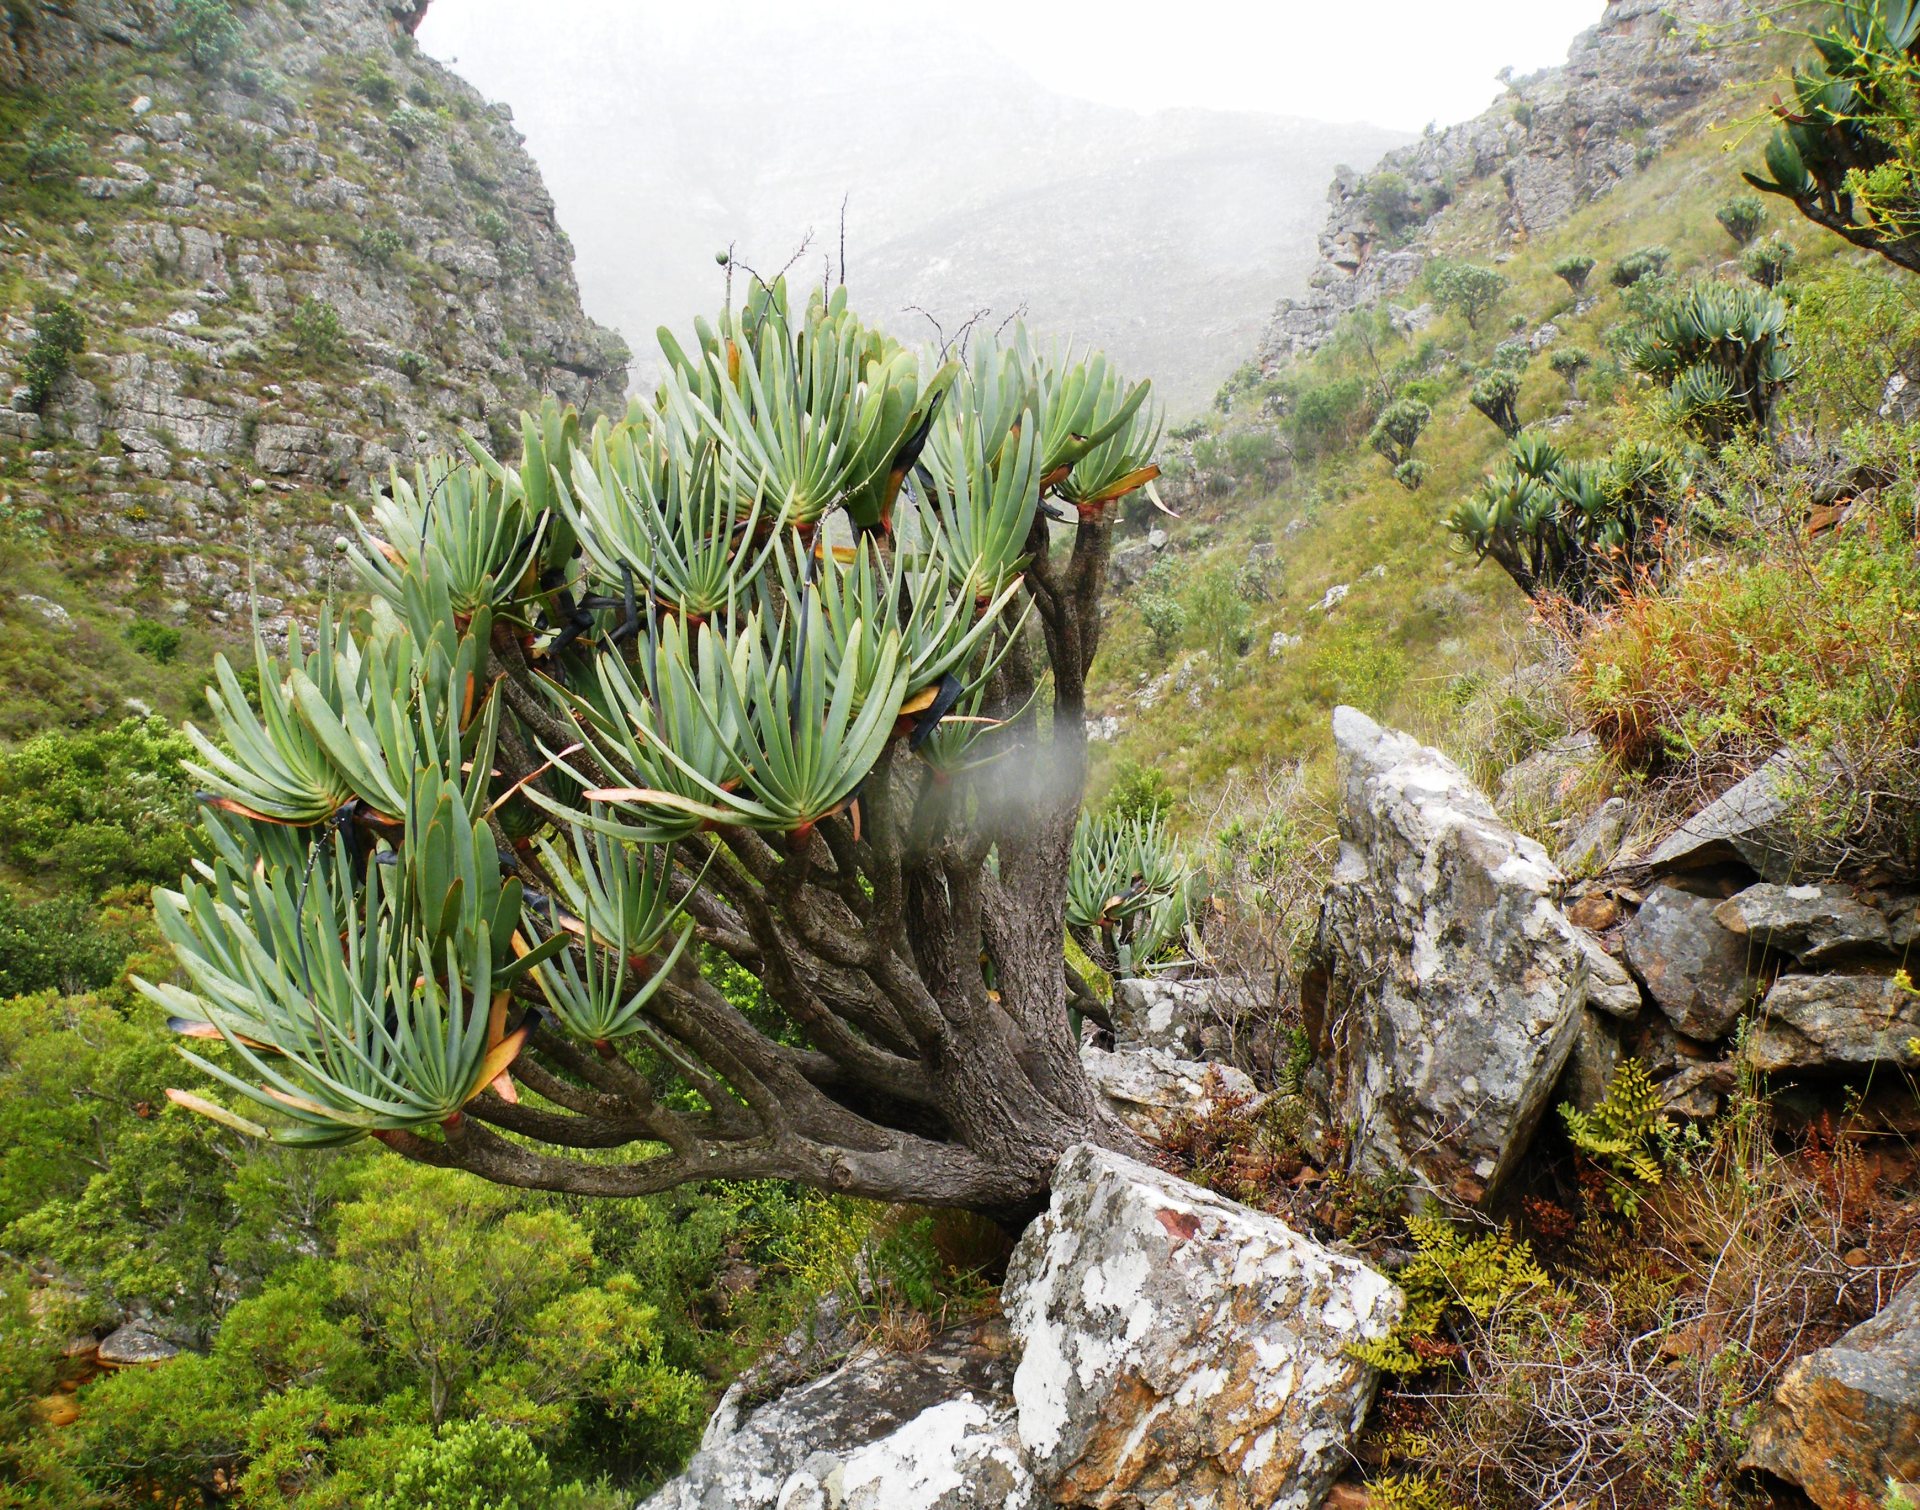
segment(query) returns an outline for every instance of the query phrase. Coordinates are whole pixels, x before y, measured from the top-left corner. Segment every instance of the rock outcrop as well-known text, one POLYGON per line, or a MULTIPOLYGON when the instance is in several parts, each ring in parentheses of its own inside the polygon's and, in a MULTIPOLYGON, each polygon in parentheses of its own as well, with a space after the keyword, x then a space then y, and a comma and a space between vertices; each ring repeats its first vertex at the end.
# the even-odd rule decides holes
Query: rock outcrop
POLYGON ((1423 226, 1384 228, 1375 224, 1369 178, 1391 173, 1405 183, 1404 201, 1436 211, 1464 191, 1489 201, 1504 235, 1513 241, 1550 228, 1636 173, 1681 116, 1713 97, 1741 59, 1734 29, 1747 13, 1742 0, 1610 0, 1599 23, 1574 41, 1566 65, 1510 82, 1509 95, 1482 115, 1385 154, 1373 176, 1338 176, 1330 189, 1330 217, 1320 239, 1323 264, 1305 298, 1281 301, 1264 339, 1258 358, 1267 371, 1321 346, 1347 312, 1392 300, 1413 286, 1429 258, 1423 226))
POLYGON ((1392 1283, 1359 1261, 1336 1255, 1268 1218, 1126 1158, 1083 1145, 1062 1158, 1049 1211, 1020 1239, 1002 1301, 1022 1351, 1012 1386, 1022 1446, 1055 1503, 1093 1507, 1214 1506, 1221 1510, 1316 1506, 1340 1468, 1342 1447, 1360 1427, 1377 1382, 1372 1369, 1345 1354, 1347 1344, 1383 1336, 1400 1314, 1402 1301, 1392 1283))
POLYGON ((1920 1493, 1920 1282, 1910 1282, 1879 1315, 1851 1330, 1835 1344, 1798 1361, 1787 1370, 1755 1430, 1744 1464, 1798 1484, 1824 1510, 1852 1510, 1856 1506, 1881 1503, 1889 1482, 1903 1486, 1909 1496, 1920 1493))
POLYGON ((1623 934, 1627 959, 1675 1030, 1691 1038, 1712 1041, 1726 1034, 1742 1011, 1755 1000, 1761 988, 1757 942, 1727 929, 1717 917, 1715 900, 1686 892, 1668 884, 1652 890, 1623 934))
POLYGON ((1349 1343, 1383 1337, 1404 1307, 1399 1290, 1363 1262, 1333 1253, 1278 1222, 1132 1160, 1085 1145, 1069 1150, 1056 1171, 1051 1205, 1017 1245, 1002 1296, 1006 1324, 979 1322, 904 1357, 864 1347, 828 1374, 787 1387, 751 1411, 723 1405, 688 1470, 647 1502, 646 1510, 1034 1510, 1061 1505, 1096 1510, 1313 1510, 1326 1494, 1368 1409, 1377 1380, 1373 1368, 1346 1355, 1349 1343))
POLYGON ((1011 1360, 1005 1328, 990 1324, 945 1334, 919 1353, 890 1354, 867 1348, 822 1377, 798 1385, 744 1416, 718 1414, 686 1471, 647 1502, 647 1510, 895 1510, 1040 1510, 1012 1437, 1011 1360))
POLYGON ((1411 1177, 1410 1203, 1434 1195, 1451 1205, 1475 1206, 1497 1191, 1523 1154, 1578 1034, 1588 989, 1588 945, 1558 909, 1554 893, 1561 877, 1540 845, 1508 828, 1468 778, 1446 757, 1343 706, 1333 717, 1341 773, 1340 852, 1322 908, 1312 967, 1304 987, 1307 1027, 1324 1075, 1327 1124, 1348 1139, 1346 1157, 1359 1172, 1390 1179, 1411 1177))
POLYGON ((80 1, 0 9, 0 84, 31 91, 45 118, 33 129, 64 144, 39 181, 85 206, 77 216, 52 218, 29 193, 10 197, 0 269, 29 295, 0 317, 0 434, 23 445, 26 475, 9 483, 16 507, 40 507, 66 554, 89 553, 91 592, 158 594, 175 618, 244 619, 250 582, 271 622, 285 602, 326 588, 342 504, 395 461, 452 445, 459 431, 503 435, 518 408, 544 391, 585 406, 620 403, 627 359, 619 338, 582 314, 573 277, 571 247, 509 114, 418 51, 410 32, 425 7, 416 0, 265 0, 235 9, 243 32, 224 61, 194 62, 172 35, 172 6, 80 1), (20 371, 35 325, 35 301, 68 297, 81 312, 86 347, 40 413, 28 405, 20 371))
POLYGON ((1151 1140, 1163 1135, 1170 1123, 1204 1113, 1225 1097, 1249 1109, 1257 1096, 1255 1084, 1245 1073, 1231 1065, 1180 1059, 1163 1050, 1121 1047, 1111 1051, 1083 1045, 1080 1058, 1092 1086, 1130 1127, 1151 1140))

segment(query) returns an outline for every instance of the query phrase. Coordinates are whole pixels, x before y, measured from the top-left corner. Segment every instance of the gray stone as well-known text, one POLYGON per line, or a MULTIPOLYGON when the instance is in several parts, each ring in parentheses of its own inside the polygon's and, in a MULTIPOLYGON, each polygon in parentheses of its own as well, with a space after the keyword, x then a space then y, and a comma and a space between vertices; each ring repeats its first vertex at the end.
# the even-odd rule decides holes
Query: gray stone
POLYGON ((1750 937, 1758 944, 1787 953, 1801 961, 1815 963, 1860 949, 1889 949, 1893 943, 1887 917, 1857 901, 1846 887, 1831 885, 1784 886, 1763 881, 1721 904, 1714 912, 1718 922, 1734 933, 1750 937))
POLYGON ((1920 1060, 1908 1045, 1920 1034, 1920 994, 1902 987, 1892 976, 1857 974, 1853 975, 1782 975, 1766 995, 1745 1046, 1745 1058, 1757 1069, 1770 1072, 1806 1068, 1858 1067, 1881 1063, 1913 1065, 1920 1060))
POLYGON ((1002 1301, 1021 1354, 1013 1382, 1019 1437, 1037 1482, 1055 1504, 1085 1506, 1240 1507, 1313 1510, 1343 1467, 1376 1388, 1375 1371, 1347 1355, 1348 1344, 1383 1336, 1402 1313, 1403 1299, 1389 1280, 1356 1259, 1335 1254, 1270 1218, 1122 1156, 1083 1144, 1067 1152, 1056 1170, 1050 1208, 1022 1237, 1010 1265, 1002 1301))
POLYGON ((1690 1037, 1710 1041, 1722 1037, 1759 992, 1761 981, 1756 968, 1759 951, 1749 940, 1726 929, 1715 917, 1716 902, 1663 884, 1652 891, 1623 934, 1627 961, 1676 1030, 1690 1037))
POLYGON ((1618 1025, 1589 1008, 1582 1011, 1579 1031, 1570 1055, 1563 1084, 1566 1098, 1582 1112, 1591 1112, 1605 1100, 1617 1071, 1625 1056, 1620 1042, 1618 1025))
POLYGON ((148 1365, 165 1361, 179 1354, 180 1347, 138 1323, 129 1323, 118 1328, 100 1341, 97 1352, 98 1361, 105 1367, 114 1368, 148 1365))
POLYGON ((1578 940, 1588 968, 1587 1006, 1624 1021, 1638 1017, 1645 1003, 1639 987, 1628 970, 1609 954, 1593 936, 1583 929, 1578 931, 1578 940))
POLYGON ((1252 1080, 1241 1071, 1229 1065, 1182 1060, 1160 1049, 1121 1049, 1111 1052, 1085 1045, 1079 1050, 1083 1066, 1093 1087, 1128 1125, 1149 1139, 1161 1137, 1171 1123, 1206 1113, 1221 1095, 1251 1104, 1258 1094, 1252 1080))
POLYGON ((1003 1332, 990 1326, 947 1333, 921 1352, 903 1355, 864 1350, 837 1369, 724 1422, 719 1415, 685 1472, 645 1501, 645 1510, 992 1510, 1040 1510, 1012 1436, 1011 1357, 1003 1332))
POLYGON ((1522 1156, 1574 1043, 1589 983, 1588 944, 1555 904, 1561 877, 1540 845, 1508 828, 1463 772, 1446 757, 1343 706, 1333 716, 1341 776, 1340 851, 1323 903, 1304 997, 1309 1035, 1330 1076, 1326 1123, 1347 1131, 1352 1168, 1371 1175, 1413 1178, 1409 1204, 1432 1197, 1475 1206, 1496 1192, 1522 1156))
POLYGON ((1737 1081, 1736 1067, 1729 1061, 1685 1061, 1669 1076, 1657 1083, 1666 1113, 1693 1120, 1709 1120, 1719 1114, 1726 1096, 1732 1092, 1737 1081))
POLYGON ((1604 761, 1596 736, 1583 731, 1538 750, 1504 772, 1498 782, 1497 805, 1503 812, 1552 810, 1571 799, 1604 761))
POLYGON ((1794 830, 1792 796, 1795 783, 1805 778, 1800 761, 1783 751, 1687 820, 1649 855, 1647 864, 1658 870, 1678 870, 1737 861, 1747 864, 1765 880, 1793 882, 1814 858, 1794 830))
POLYGON ((1847 1332, 1838 1342, 1794 1362, 1785 1373, 1756 1426, 1742 1466, 1764 1470, 1800 1486, 1822 1510, 1846 1510, 1879 1500, 1889 1482, 1905 1486, 1909 1498, 1920 1493, 1920 1281, 1911 1281, 1877 1316, 1847 1332))
POLYGON ((61 605, 38 594, 23 593, 16 596, 17 603, 31 610, 48 623, 59 629, 71 628, 73 621, 70 613, 61 605))
POLYGON ((1555 859, 1561 870, 1571 877, 1592 876, 1604 870, 1617 856, 1624 841, 1628 819, 1628 808, 1624 798, 1612 797, 1582 822, 1564 843, 1555 859))
POLYGON ((1257 1008, 1250 995, 1230 981, 1215 978, 1175 979, 1155 977, 1122 979, 1116 983, 1111 1007, 1116 1047, 1160 1049, 1189 1060, 1216 1057, 1220 1041, 1257 1008))

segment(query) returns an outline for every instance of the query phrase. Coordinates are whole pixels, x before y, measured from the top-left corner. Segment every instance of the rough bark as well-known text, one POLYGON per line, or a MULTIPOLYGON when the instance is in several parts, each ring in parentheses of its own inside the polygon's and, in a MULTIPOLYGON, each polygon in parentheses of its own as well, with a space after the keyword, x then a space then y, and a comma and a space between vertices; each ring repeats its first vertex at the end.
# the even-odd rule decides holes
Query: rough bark
MULTIPOLYGON (((1040 1208, 1059 1155, 1078 1142, 1138 1153, 1142 1145, 1088 1084, 1069 1019, 1064 909, 1072 836, 1085 781, 1084 684, 1097 643, 1111 522, 1085 519, 1061 549, 1042 518, 1029 541, 1033 625, 996 675, 992 700, 1010 724, 1008 752, 971 779, 943 780, 895 745, 865 782, 860 810, 825 820, 792 849, 745 830, 721 828, 678 848, 687 881, 707 867, 689 907, 702 943, 755 977, 766 1007, 749 1016, 705 977, 690 950, 649 1009, 648 1032, 618 1044, 582 1045, 540 1019, 513 1074, 530 1096, 517 1106, 485 1093, 439 1137, 390 1132, 382 1140, 410 1159, 462 1168, 506 1184, 594 1195, 638 1195, 705 1178, 783 1177, 866 1198, 974 1208, 1017 1225, 1040 1208), (1051 716, 1042 723, 1031 707, 1035 688, 1051 688, 1051 716)), ((494 645, 501 695, 529 738, 502 740, 500 759, 514 777, 533 774, 532 747, 572 744, 572 733, 516 640, 504 635, 494 645)), ((523 983, 517 1011, 536 1018, 538 990, 523 983)), ((523 858, 528 884, 551 887, 523 858)))

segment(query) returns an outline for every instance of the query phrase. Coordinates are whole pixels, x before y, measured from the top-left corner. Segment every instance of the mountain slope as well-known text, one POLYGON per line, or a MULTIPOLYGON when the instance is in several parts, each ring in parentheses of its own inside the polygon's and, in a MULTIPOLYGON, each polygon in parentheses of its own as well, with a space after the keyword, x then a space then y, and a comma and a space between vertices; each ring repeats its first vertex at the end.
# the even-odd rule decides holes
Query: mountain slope
MULTIPOLYGON (((244 627, 253 592, 266 619, 329 584, 341 506, 391 463, 453 442, 458 431, 499 431, 542 389, 583 405, 617 401, 624 384, 624 347, 583 315, 553 206, 506 113, 417 49, 410 31, 425 7, 406 0, 263 0, 246 8, 36 3, 0 10, 0 115, 7 159, 0 180, 1 391, 7 561, 0 573, 0 612, 15 659, 35 665, 34 694, 0 699, 0 734, 15 732, 19 709, 44 697, 52 719, 98 715, 136 672, 117 645, 132 614, 184 631, 189 662, 210 635, 244 627), (36 413, 24 376, 42 306, 60 298, 75 306, 83 348, 36 413), (190 26, 207 15, 227 25, 201 35, 190 26)), ((171 707, 179 690, 168 672, 151 669, 149 691, 171 707)))
POLYGON ((1342 161, 1363 167, 1405 135, 1374 129, 1196 109, 1142 114, 1072 99, 1027 76, 1008 58, 922 21, 885 31, 763 31, 747 45, 726 34, 726 20, 571 11, 565 57, 518 47, 505 0, 487 0, 422 28, 427 47, 457 51, 461 69, 515 100, 579 251, 587 304, 621 330, 644 357, 660 323, 679 327, 723 297, 712 253, 729 244, 764 273, 780 267, 813 232, 797 271, 810 280, 839 260, 840 208, 846 200, 847 279, 857 301, 906 335, 932 333, 908 305, 929 309, 950 334, 983 305, 1002 317, 1023 304, 1035 324, 1103 346, 1133 370, 1153 374, 1176 411, 1199 407, 1253 341, 1279 289, 1304 286, 1327 180, 1342 161))
MULTIPOLYGON (((1609 356, 1608 332, 1633 316, 1607 281, 1610 262, 1643 245, 1664 245, 1679 276, 1717 271, 1734 250, 1713 211, 1743 186, 1714 129, 1758 110, 1777 51, 1713 25, 1733 8, 1729 0, 1687 0, 1649 46, 1642 0, 1618 0, 1575 54, 1591 72, 1595 42, 1612 86, 1648 103, 1642 118, 1597 131, 1578 94, 1561 139, 1542 108, 1531 134, 1511 131, 1511 102, 1383 164, 1416 179, 1424 162, 1443 172, 1451 142, 1502 140, 1510 149, 1461 166, 1448 205, 1394 242, 1371 228, 1365 256, 1349 256, 1365 190, 1340 185, 1325 240, 1330 255, 1309 300, 1283 304, 1262 349, 1220 396, 1225 409, 1169 447, 1167 496, 1185 516, 1155 552, 1141 517, 1116 542, 1116 573, 1138 583, 1117 600, 1096 670, 1109 776, 1136 765, 1158 771, 1203 812, 1226 785, 1295 762, 1325 770, 1330 709, 1343 701, 1437 738, 1450 730, 1461 699, 1527 660, 1528 603, 1501 572, 1452 551, 1443 518, 1501 457, 1506 439, 1468 400, 1472 386, 1503 340, 1529 347, 1517 409, 1574 455, 1588 454, 1620 424, 1613 400, 1636 381, 1609 356), (1402 489, 1367 440, 1385 379, 1433 407, 1416 453, 1432 470, 1418 492, 1402 489), (1596 161, 1624 142, 1624 171, 1571 188, 1531 222, 1514 214, 1517 159, 1564 160, 1573 141, 1596 161), (1422 271, 1436 257, 1494 266, 1508 281, 1504 298, 1476 332, 1457 314, 1436 311, 1422 271), (1549 368, 1552 351, 1578 347, 1593 361, 1577 395, 1549 368), (1556 259, 1578 252, 1600 262, 1582 297, 1551 272, 1556 259), (1210 587, 1245 649, 1224 663, 1209 628, 1210 587), (1185 606, 1186 626, 1157 644, 1152 624, 1170 600, 1185 606), (1684 90, 1638 88, 1640 72, 1694 81, 1684 90), (1158 553, 1169 564, 1139 583, 1158 553)), ((1776 214, 1774 222, 1807 259, 1833 256, 1838 244, 1776 214)), ((1584 75, 1555 70, 1522 85, 1544 101, 1565 98, 1584 75)))

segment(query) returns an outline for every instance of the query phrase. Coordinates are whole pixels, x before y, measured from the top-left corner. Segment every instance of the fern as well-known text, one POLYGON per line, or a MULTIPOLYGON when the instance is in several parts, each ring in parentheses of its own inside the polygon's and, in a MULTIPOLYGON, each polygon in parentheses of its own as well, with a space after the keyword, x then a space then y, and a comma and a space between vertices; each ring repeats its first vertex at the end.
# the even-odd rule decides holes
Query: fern
POLYGON ((1454 1503, 1431 1475, 1424 1473, 1386 1475, 1368 1484, 1368 1504, 1375 1510, 1455 1510, 1454 1503))
POLYGON ((1396 1277, 1408 1301, 1401 1321, 1383 1338, 1348 1345, 1346 1354, 1396 1377, 1418 1373, 1451 1352, 1437 1337, 1451 1310, 1463 1310, 1480 1322, 1528 1292, 1551 1284, 1534 1259, 1529 1243, 1507 1232, 1487 1234, 1470 1240, 1444 1218, 1431 1212, 1409 1217, 1406 1225, 1415 1245, 1415 1254, 1396 1277))
POLYGON ((1628 1216, 1636 1211, 1645 1188, 1661 1184, 1660 1137, 1666 1125, 1663 1100, 1643 1063, 1630 1059, 1621 1064, 1603 1101, 1590 1112, 1582 1112, 1569 1103, 1559 1108, 1575 1148, 1616 1176, 1610 1196, 1615 1210, 1628 1216))

